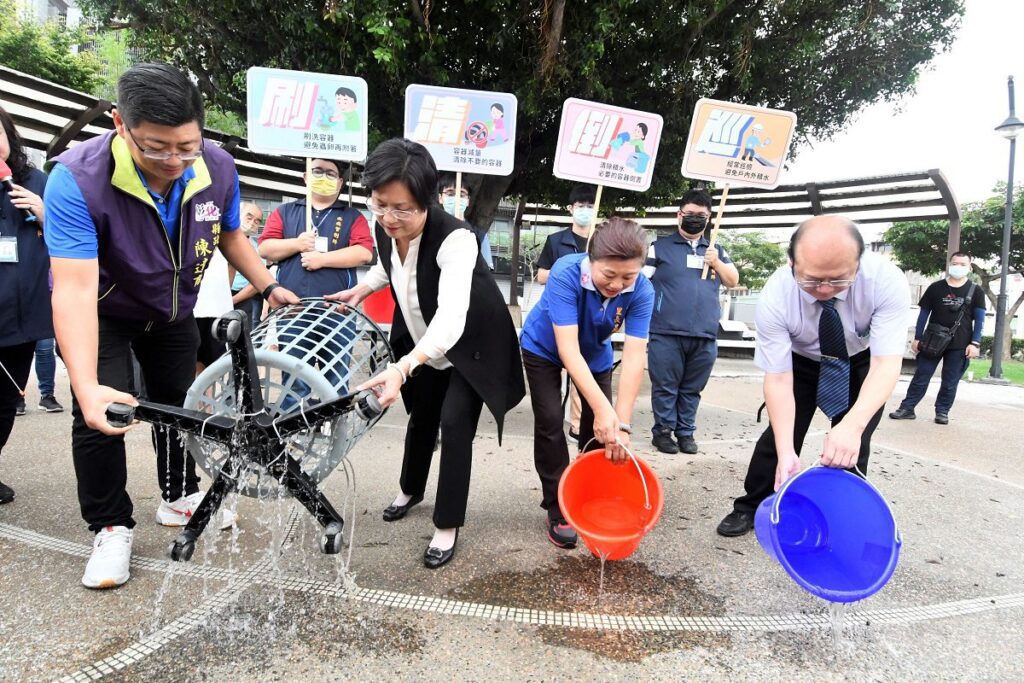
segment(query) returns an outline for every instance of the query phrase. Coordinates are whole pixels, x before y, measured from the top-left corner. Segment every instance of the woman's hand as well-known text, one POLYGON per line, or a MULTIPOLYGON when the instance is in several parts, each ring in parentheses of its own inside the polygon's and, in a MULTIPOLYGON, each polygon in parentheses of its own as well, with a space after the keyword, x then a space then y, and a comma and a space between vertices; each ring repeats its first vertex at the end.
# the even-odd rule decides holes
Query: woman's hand
POLYGON ((38 195, 17 184, 12 184, 12 188, 9 194, 12 203, 14 207, 20 210, 29 210, 36 218, 41 225, 44 220, 44 207, 42 198, 38 195))
POLYGON ((360 284, 355 287, 332 294, 325 295, 324 299, 341 303, 340 309, 346 313, 349 306, 354 307, 358 305, 372 293, 369 287, 364 284, 360 284))
POLYGON ((606 456, 613 460, 622 459, 621 449, 616 443, 616 439, 621 433, 619 429, 620 421, 618 416, 610 405, 595 413, 593 430, 595 439, 605 445, 606 456))
POLYGON ((356 387, 356 392, 368 389, 372 390, 376 396, 382 408, 387 408, 396 401, 400 394, 400 389, 404 382, 404 378, 400 370, 395 365, 389 365, 384 371, 379 373, 366 382, 356 387))
POLYGON ((605 450, 605 457, 610 460, 618 463, 626 461, 629 456, 628 450, 630 447, 630 434, 620 429, 617 433, 617 442, 606 443, 605 450))

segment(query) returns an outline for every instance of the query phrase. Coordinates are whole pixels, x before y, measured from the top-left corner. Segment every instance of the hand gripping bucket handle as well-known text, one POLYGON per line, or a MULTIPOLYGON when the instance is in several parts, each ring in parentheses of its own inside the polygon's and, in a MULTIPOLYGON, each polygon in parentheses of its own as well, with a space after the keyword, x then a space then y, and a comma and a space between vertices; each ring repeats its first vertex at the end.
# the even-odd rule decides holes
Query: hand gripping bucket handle
MULTIPOLYGON (((810 467, 787 479, 775 494, 770 514, 770 521, 773 526, 777 526, 780 521, 780 507, 784 494, 790 485, 802 476, 815 469, 821 467, 825 467, 819 462, 817 462, 810 467)), ((894 529, 895 541, 898 545, 902 545, 902 537, 891 508, 883 496, 879 492, 879 497, 886 509, 889 515, 894 521, 894 529)), ((866 476, 856 465, 852 468, 860 478, 873 488, 866 476)))
MULTIPOLYGON (((620 440, 616 438, 616 443, 627 453, 635 467, 640 477, 644 492, 645 498, 645 510, 650 510, 652 509, 647 481, 642 469, 637 459, 631 451, 620 440)), ((587 452, 587 448, 596 441, 596 437, 591 437, 580 452, 587 452)))

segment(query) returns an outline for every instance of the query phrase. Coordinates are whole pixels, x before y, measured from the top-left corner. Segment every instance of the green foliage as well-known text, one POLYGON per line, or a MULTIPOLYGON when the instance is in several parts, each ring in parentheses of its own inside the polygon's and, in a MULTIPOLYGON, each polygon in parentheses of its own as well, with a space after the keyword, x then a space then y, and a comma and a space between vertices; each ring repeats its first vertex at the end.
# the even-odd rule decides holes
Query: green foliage
POLYGON ((768 278, 775 270, 786 262, 785 250, 777 244, 766 241, 761 233, 744 233, 733 235, 727 235, 719 238, 739 272, 739 286, 754 290, 760 290, 768 278))
MULTIPOLYGON (((990 336, 983 336, 981 341, 980 350, 981 354, 986 357, 991 356, 994 337, 990 336)), ((1011 355, 1018 358, 1024 355, 1024 339, 1016 338, 1012 340, 1011 349, 1011 355)))
POLYGON ((93 50, 101 65, 98 75, 99 81, 92 92, 95 96, 112 102, 116 101, 116 84, 121 74, 129 68, 134 61, 130 55, 131 43, 131 31, 104 31, 94 35, 93 50))
POLYGON ((963 12, 962 0, 796 0, 740 3, 723 0, 445 0, 398 2, 379 0, 326 0, 322 3, 293 3, 274 0, 227 0, 201 4, 190 0, 84 0, 85 9, 100 21, 115 17, 131 26, 148 56, 164 58, 193 72, 209 101, 229 112, 245 113, 245 70, 253 65, 362 76, 370 85, 371 145, 402 132, 405 87, 417 83, 513 92, 519 101, 515 170, 511 177, 487 176, 467 179, 476 192, 469 218, 486 228, 501 197, 526 194, 533 200, 562 204, 571 184, 550 177, 562 103, 570 95, 662 114, 665 128, 652 186, 644 196, 610 189, 603 194, 605 207, 665 205, 675 200, 688 184, 678 169, 696 99, 708 97, 793 110, 798 114, 795 149, 810 137, 826 139, 839 132, 856 112, 877 99, 894 100, 912 91, 921 67, 950 44, 963 12))
POLYGON ((72 47, 89 41, 89 36, 81 28, 69 29, 54 21, 40 24, 20 13, 16 0, 0 0, 0 63, 7 67, 81 91, 91 93, 99 81, 98 74, 101 65, 94 55, 87 53, 74 53, 72 47))
POLYGON ((225 133, 243 138, 246 136, 246 122, 243 117, 232 111, 225 111, 217 106, 208 106, 205 111, 206 115, 206 127, 225 133))

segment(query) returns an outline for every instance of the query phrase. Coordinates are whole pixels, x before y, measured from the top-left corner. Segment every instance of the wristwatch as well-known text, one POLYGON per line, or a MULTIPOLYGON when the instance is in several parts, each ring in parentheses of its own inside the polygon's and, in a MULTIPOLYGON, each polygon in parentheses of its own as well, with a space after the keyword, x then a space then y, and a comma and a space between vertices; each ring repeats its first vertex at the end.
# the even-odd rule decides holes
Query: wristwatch
POLYGON ((628 434, 632 434, 632 427, 630 423, 620 422, 619 425, 619 430, 624 432, 628 434))

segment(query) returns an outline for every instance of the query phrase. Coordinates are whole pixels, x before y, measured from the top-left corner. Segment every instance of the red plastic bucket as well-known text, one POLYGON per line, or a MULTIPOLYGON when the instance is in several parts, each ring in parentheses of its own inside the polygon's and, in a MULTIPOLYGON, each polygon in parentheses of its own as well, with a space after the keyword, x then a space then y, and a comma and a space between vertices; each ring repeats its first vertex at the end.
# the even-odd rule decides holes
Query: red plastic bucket
POLYGON ((588 452, 576 458, 566 469, 559 483, 558 496, 560 508, 570 526, 574 528, 585 545, 597 557, 612 560, 624 559, 634 552, 645 535, 655 526, 661 515, 664 503, 662 486, 655 474, 644 461, 631 455, 632 462, 614 463, 605 458, 603 449, 588 452))
POLYGON ((392 324, 395 308, 395 302, 391 294, 390 288, 384 288, 368 296, 363 302, 363 310, 366 316, 378 324, 392 324))

